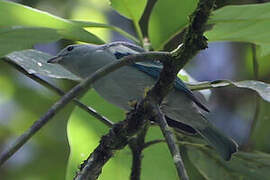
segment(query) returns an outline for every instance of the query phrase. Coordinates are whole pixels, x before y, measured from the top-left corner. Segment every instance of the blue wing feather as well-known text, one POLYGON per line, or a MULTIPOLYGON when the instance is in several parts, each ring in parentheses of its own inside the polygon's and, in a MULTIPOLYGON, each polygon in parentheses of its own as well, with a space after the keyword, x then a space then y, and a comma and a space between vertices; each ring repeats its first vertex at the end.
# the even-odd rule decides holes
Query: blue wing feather
MULTIPOLYGON (((155 62, 148 62, 146 63, 136 63, 132 65, 132 66, 145 73, 149 75, 155 79, 158 79, 163 67, 161 63, 155 62)), ((209 112, 209 109, 198 100, 191 91, 187 87, 180 78, 177 77, 174 83, 174 87, 178 90, 185 93, 189 98, 201 108, 206 111, 209 112)), ((125 53, 117 51, 114 51, 114 56, 115 54, 116 59, 121 59, 121 58, 135 53, 132 52, 125 52, 125 53)))

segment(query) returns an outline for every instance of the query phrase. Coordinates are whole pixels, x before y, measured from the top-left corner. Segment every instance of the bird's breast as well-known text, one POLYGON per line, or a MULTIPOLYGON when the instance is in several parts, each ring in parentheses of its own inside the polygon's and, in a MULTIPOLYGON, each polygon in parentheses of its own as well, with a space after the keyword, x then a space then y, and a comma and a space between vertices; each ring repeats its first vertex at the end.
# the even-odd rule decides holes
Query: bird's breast
POLYGON ((127 66, 119 69, 113 72, 102 78, 98 81, 94 83, 94 89, 105 99, 111 103, 116 105, 123 109, 128 110, 132 109, 129 105, 130 100, 131 101, 137 101, 141 100, 144 95, 145 91, 146 88, 150 88, 154 85, 155 81, 154 79, 143 72, 140 71, 133 67, 127 66))

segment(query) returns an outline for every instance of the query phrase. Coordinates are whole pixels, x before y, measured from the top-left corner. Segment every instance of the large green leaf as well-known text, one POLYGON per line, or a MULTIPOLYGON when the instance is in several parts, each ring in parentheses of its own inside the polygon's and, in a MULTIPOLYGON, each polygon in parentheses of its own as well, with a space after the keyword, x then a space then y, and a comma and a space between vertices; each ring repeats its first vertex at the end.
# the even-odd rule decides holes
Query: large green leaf
POLYGON ((129 39, 134 41, 135 43, 139 44, 139 40, 137 38, 123 30, 122 29, 115 26, 110 25, 101 23, 90 22, 88 21, 83 21, 71 20, 72 22, 77 24, 81 26, 81 27, 85 27, 85 28, 89 27, 96 28, 104 28, 112 30, 117 32, 129 39))
POLYGON ((60 36, 55 29, 48 28, 32 27, 9 27, 7 28, 1 28, 0 31, 0 57, 4 55, 13 51, 20 50, 28 48, 32 48, 33 45, 37 43, 46 43, 60 39, 60 36))
POLYGON ((221 163, 217 162, 220 160, 218 158, 214 156, 216 154, 209 154, 210 152, 200 150, 196 148, 190 147, 188 147, 187 151, 190 160, 204 178, 208 180, 218 180, 216 179, 223 180, 232 180, 236 179, 235 175, 221 163))
POLYGON ((121 14, 134 21, 134 22, 138 22, 143 13, 145 7, 147 2, 147 0, 110 0, 111 4, 112 7, 121 14))
POLYGON ((270 102, 270 85, 266 83, 260 81, 250 80, 246 80, 237 82, 226 80, 215 80, 217 81, 207 82, 193 83, 188 85, 191 90, 200 90, 204 89, 217 88, 224 87, 232 85, 239 88, 246 88, 252 90, 253 90, 259 94, 264 100, 270 102))
POLYGON ((262 56, 270 53, 270 38, 269 40, 270 32, 270 3, 264 3, 262 4, 247 5, 235 6, 227 6, 217 10, 213 12, 211 17, 207 23, 214 25, 212 30, 206 33, 206 35, 210 41, 228 41, 249 42, 254 43, 261 46, 261 52, 262 56))
POLYGON ((152 45, 154 49, 162 49, 166 42, 167 42, 174 36, 178 33, 182 31, 187 25, 189 21, 189 16, 193 11, 195 8, 198 1, 199 0, 172 0, 168 1, 162 0, 158 0, 153 10, 150 18, 149 29, 149 37, 151 41, 152 45))
POLYGON ((194 165, 204 177, 208 180, 213 180, 218 179, 223 180, 232 179, 236 179, 255 180, 253 179, 260 180, 268 180, 270 173, 269 169, 270 167, 270 155, 260 152, 253 152, 249 153, 245 152, 239 152, 233 156, 231 160, 227 162, 218 157, 212 150, 202 148, 188 147, 188 155, 191 161, 194 165))
MULTIPOLYGON (((0 0, 0 27, 4 27, 8 28, 21 26, 26 27, 30 27, 49 28, 55 30, 53 35, 53 31, 48 29, 41 31, 41 29, 28 29, 32 31, 27 34, 32 32, 36 35, 31 38, 26 38, 25 41, 34 42, 32 41, 40 42, 44 42, 44 39, 48 38, 48 41, 54 40, 58 40, 59 37, 67 39, 80 41, 98 44, 100 44, 104 42, 91 33, 85 30, 78 25, 67 20, 50 14, 30 7, 25 6, 15 3, 7 1, 0 0), (44 36, 44 38, 36 37, 39 32, 40 36, 44 36)), ((10 49, 14 47, 14 50, 17 50, 19 45, 20 49, 24 48, 29 48, 29 43, 24 43, 27 45, 24 47, 20 43, 17 47, 15 44, 10 45, 10 49)), ((0 39, 5 38, 6 42, 9 39, 6 37, 10 37, 12 42, 13 38, 6 34, 14 32, 12 31, 7 31, 4 38, 4 33, 0 34, 0 39)), ((25 38, 25 35, 19 34, 23 35, 19 38, 25 38)), ((18 37, 19 35, 17 32, 16 36, 18 37)), ((24 31, 28 31, 25 28, 24 31)))
POLYGON ((73 80, 79 80, 80 78, 66 70, 62 67, 60 65, 54 64, 49 64, 45 62, 53 56, 51 56, 42 52, 34 50, 24 50, 22 51, 14 52, 4 57, 4 60, 10 61, 17 64, 25 70, 30 74, 37 73, 41 75, 50 77, 55 78, 61 78, 73 80))

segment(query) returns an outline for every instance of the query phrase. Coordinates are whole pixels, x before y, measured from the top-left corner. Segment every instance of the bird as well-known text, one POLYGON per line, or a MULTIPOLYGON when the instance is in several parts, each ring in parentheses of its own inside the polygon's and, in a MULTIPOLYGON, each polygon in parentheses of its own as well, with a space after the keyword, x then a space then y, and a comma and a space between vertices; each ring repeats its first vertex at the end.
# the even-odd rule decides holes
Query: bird
MULTIPOLYGON (((198 134, 212 147, 217 151, 224 160, 230 160, 233 153, 237 152, 238 146, 236 142, 222 133, 203 115, 202 111, 210 112, 209 110, 192 92, 178 76, 174 82, 174 86, 160 105, 160 108, 164 114, 168 125, 180 132, 185 132, 189 134, 198 134)), ((120 68, 112 72, 93 83, 93 87, 98 93, 102 97, 109 102, 127 111, 132 109, 130 102, 137 102, 142 99, 145 93, 145 89, 153 86, 158 78, 163 67, 160 62, 152 61, 145 62, 139 62, 126 66, 120 68)), ((102 67, 114 61, 120 61, 122 57, 145 52, 144 49, 136 45, 126 42, 119 41, 101 45, 89 44, 78 44, 70 45, 61 50, 56 56, 48 60, 47 63, 53 63, 61 65, 64 68, 82 79, 87 77, 102 67)))

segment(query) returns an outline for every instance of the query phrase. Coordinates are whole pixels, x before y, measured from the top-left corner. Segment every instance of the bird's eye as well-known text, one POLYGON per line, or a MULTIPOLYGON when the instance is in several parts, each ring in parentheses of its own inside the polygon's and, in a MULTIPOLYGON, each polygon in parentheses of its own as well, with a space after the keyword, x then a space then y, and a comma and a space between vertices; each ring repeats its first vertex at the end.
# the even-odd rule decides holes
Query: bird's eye
POLYGON ((67 51, 72 51, 74 47, 72 46, 71 46, 67 48, 67 51))

